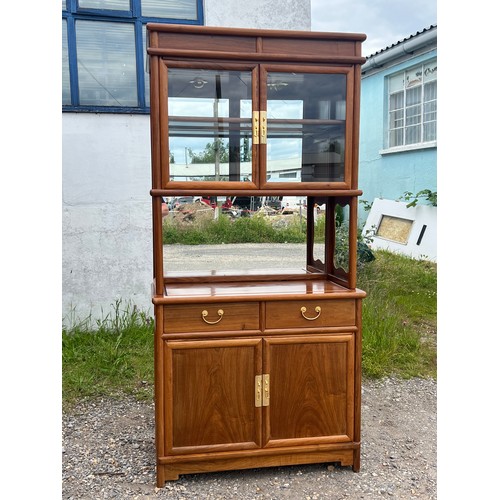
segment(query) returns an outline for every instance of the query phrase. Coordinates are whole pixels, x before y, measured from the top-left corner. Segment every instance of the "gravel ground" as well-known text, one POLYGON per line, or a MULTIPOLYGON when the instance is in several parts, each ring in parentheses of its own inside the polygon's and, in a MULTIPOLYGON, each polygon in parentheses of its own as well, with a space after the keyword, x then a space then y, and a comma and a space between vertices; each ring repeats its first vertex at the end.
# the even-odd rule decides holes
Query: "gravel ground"
MULTIPOLYGON (((69 413, 63 413, 62 500, 82 500, 159 498, 196 500, 233 499, 289 499, 298 500, 321 499, 366 499, 391 497, 399 500, 414 499, 433 500, 437 498, 436 485, 436 426, 436 383, 432 380, 413 379, 405 381, 390 378, 378 381, 364 381, 362 399, 362 426, 361 471, 355 474, 350 467, 341 467, 335 464, 320 464, 189 475, 181 476, 178 481, 168 483, 162 488, 156 489, 154 435, 154 404, 127 398, 82 402, 69 413)), ((263 245, 242 244, 238 245, 183 246, 173 245, 165 247, 165 269, 181 270, 301 267, 305 260, 303 244, 263 245)))
POLYGON ((161 490, 155 487, 154 412, 153 404, 128 398, 83 402, 63 416, 62 499, 139 499, 143 498, 198 499, 208 500, 217 499, 367 499, 391 497, 399 500, 412 499, 437 499, 436 419, 436 382, 432 380, 414 379, 405 381, 389 378, 377 381, 364 381, 362 399, 362 436, 361 471, 355 474, 350 467, 343 467, 333 464, 320 464, 189 475, 181 476, 178 481, 167 483, 161 490))

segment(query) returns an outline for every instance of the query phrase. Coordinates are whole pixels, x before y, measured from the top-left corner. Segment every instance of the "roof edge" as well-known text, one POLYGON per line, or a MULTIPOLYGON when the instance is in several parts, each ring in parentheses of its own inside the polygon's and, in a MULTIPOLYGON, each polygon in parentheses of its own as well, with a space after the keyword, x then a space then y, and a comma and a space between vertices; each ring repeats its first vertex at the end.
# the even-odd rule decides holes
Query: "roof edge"
POLYGON ((362 73, 372 69, 380 68, 386 64, 406 54, 410 54, 419 49, 437 42, 437 24, 433 24, 426 28, 410 36, 367 57, 365 62, 362 67, 362 73))

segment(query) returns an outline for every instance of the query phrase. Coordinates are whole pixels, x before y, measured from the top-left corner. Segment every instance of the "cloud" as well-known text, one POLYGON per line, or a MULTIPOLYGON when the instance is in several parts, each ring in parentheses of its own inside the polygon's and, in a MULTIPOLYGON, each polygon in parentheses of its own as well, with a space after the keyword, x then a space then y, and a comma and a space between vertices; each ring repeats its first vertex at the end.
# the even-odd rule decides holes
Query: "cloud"
POLYGON ((368 56, 426 28, 437 22, 437 0, 421 0, 414 2, 406 2, 399 0, 311 0, 311 28, 315 31, 340 32, 352 32, 363 33, 367 34, 367 39, 363 44, 363 55, 368 56))

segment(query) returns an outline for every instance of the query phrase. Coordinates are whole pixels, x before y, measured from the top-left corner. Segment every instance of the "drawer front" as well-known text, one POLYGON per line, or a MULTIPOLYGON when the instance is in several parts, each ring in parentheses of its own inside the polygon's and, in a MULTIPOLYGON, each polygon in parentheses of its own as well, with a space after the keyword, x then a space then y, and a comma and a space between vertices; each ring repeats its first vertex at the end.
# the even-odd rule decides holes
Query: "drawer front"
POLYGON ((215 303, 180 305, 164 305, 164 331, 167 333, 179 333, 200 332, 223 331, 259 330, 259 304, 256 302, 243 302, 239 303, 215 303))
POLYGON ((340 300, 317 300, 289 301, 272 301, 266 303, 266 329, 289 328, 309 328, 326 327, 349 326, 355 325, 355 301, 350 299, 340 300))

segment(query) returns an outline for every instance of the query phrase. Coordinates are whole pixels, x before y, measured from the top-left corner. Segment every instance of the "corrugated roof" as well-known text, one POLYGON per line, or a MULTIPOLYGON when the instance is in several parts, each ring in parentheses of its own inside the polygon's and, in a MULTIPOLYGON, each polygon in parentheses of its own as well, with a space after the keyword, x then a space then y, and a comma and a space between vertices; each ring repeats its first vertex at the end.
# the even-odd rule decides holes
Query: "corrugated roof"
POLYGON ((374 53, 367 56, 367 60, 373 57, 397 46, 400 44, 405 42, 425 32, 433 29, 437 27, 437 24, 433 24, 428 27, 421 30, 401 40, 374 53))

